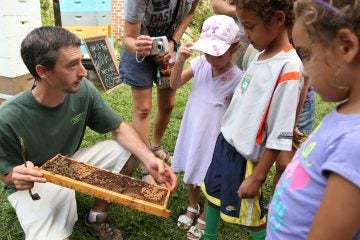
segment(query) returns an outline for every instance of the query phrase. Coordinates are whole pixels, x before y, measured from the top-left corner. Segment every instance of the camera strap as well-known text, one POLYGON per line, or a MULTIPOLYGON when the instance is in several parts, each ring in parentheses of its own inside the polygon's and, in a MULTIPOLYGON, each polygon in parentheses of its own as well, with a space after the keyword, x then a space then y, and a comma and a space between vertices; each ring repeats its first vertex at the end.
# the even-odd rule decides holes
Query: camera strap
MULTIPOLYGON (((173 25, 175 21, 178 14, 178 13, 180 6, 180 2, 183 2, 183 0, 178 0, 175 7, 174 12, 173 16, 172 14, 172 19, 165 32, 164 35, 166 35, 166 36, 171 38, 173 36, 167 36, 166 33, 168 33, 173 25)), ((146 34, 150 36, 151 36, 146 26, 144 21, 142 21, 141 24, 143 29, 145 33, 146 34)))

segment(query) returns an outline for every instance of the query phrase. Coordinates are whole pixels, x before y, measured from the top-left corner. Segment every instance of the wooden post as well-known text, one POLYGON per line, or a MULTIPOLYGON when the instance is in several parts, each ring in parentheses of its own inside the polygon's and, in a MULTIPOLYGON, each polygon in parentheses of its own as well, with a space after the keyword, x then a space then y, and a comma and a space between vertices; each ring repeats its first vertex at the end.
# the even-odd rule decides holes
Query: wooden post
POLYGON ((61 18, 60 5, 59 0, 53 0, 54 17, 55 21, 55 26, 60 26, 61 28, 62 24, 61 18))

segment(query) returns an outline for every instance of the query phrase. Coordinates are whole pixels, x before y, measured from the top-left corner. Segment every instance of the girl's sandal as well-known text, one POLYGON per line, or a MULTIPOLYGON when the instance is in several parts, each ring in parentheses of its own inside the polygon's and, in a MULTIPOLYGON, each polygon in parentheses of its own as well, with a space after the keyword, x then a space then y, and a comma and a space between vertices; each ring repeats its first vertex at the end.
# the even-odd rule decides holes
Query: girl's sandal
POLYGON ((190 240, 198 240, 202 238, 204 234, 205 230, 205 221, 199 218, 197 220, 197 224, 193 226, 191 226, 189 230, 187 232, 187 239, 190 240), (198 228, 197 226, 198 224, 203 225, 203 229, 198 228))
POLYGON ((180 215, 177 222, 177 226, 185 230, 189 229, 191 226, 193 222, 195 217, 200 214, 200 207, 198 203, 197 208, 197 209, 196 209, 189 206, 187 208, 187 212, 190 212, 194 214, 194 218, 191 218, 186 215, 187 214, 180 215))
POLYGON ((172 156, 169 152, 165 150, 160 146, 150 146, 150 149, 155 155, 156 156, 161 159, 165 161, 167 164, 171 164, 172 160, 172 156))

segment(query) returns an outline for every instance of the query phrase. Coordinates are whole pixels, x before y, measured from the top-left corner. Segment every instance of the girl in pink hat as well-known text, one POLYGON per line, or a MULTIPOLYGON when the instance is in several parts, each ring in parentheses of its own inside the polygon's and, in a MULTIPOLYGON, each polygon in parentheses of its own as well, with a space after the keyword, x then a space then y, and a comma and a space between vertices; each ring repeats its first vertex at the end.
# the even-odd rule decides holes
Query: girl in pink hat
POLYGON ((231 62, 233 55, 240 46, 239 42, 241 34, 238 27, 233 18, 223 15, 217 15, 209 18, 204 22, 199 40, 194 45, 190 42, 184 44, 179 50, 178 57, 171 76, 171 87, 175 89, 179 88, 192 79, 192 88, 182 121, 175 149, 172 167, 175 172, 184 172, 184 181, 189 187, 189 201, 186 214, 180 216, 178 220, 178 226, 185 229, 189 229, 187 235, 187 239, 200 239, 204 233, 205 221, 205 213, 203 210, 196 224, 192 226, 194 220, 200 213, 200 207, 198 203, 200 191, 200 185, 203 181, 207 170, 211 160, 216 139, 220 131, 220 125, 222 117, 228 107, 235 88, 242 76, 242 71, 235 65, 231 62), (194 50, 198 50, 204 53, 190 61, 190 67, 183 69, 185 61, 191 56, 194 50))

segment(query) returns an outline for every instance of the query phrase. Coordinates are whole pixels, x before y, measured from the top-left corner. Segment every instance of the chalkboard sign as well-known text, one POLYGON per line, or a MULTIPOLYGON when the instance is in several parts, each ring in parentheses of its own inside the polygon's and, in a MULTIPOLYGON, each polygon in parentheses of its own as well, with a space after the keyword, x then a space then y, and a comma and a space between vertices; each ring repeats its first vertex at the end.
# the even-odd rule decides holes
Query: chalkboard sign
POLYGON ((102 37, 97 37, 84 39, 85 45, 89 54, 97 74, 106 92, 107 91, 120 84, 121 84, 118 68, 118 64, 116 59, 112 48, 110 45, 106 36, 100 36, 102 37))

